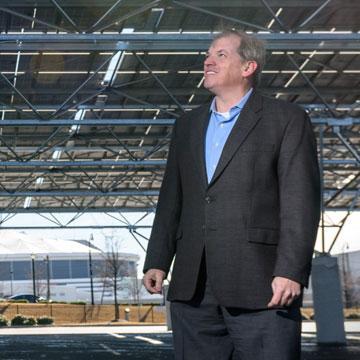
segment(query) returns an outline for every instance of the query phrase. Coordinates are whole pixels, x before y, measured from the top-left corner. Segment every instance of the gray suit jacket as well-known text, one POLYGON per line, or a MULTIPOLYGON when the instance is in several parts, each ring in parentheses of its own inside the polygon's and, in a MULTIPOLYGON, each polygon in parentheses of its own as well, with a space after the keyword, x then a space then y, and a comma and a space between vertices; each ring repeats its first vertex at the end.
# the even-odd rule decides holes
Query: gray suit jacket
POLYGON ((152 232, 148 247, 144 270, 155 268, 168 272, 175 255, 174 266, 168 296, 169 300, 189 300, 194 293, 203 252, 205 248, 208 278, 221 305, 254 309, 265 308, 272 296, 271 282, 274 276, 286 277, 307 286, 319 218, 320 191, 316 144, 309 118, 301 108, 293 104, 262 96, 254 91, 242 111, 226 143, 211 183, 207 183, 204 148, 206 131, 209 118, 209 104, 195 110, 178 120, 174 128, 167 165, 163 181, 152 232))

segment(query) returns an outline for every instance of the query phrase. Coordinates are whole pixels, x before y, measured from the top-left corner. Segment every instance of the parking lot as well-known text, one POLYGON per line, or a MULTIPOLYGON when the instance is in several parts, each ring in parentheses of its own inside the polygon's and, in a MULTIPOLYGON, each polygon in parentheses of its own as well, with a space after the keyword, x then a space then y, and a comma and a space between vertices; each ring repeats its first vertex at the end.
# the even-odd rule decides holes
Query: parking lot
POLYGON ((79 334, 75 335, 40 335, 0 336, 1 360, 31 360, 35 359, 66 360, 74 359, 79 360, 101 360, 122 359, 126 360, 131 359, 154 359, 165 360, 172 359, 172 351, 171 336, 168 334, 152 334, 151 336, 142 334, 130 334, 126 335, 108 334, 79 334))
MULTIPOLYGON (((173 354, 171 333, 166 331, 165 327, 92 327, 74 328, 70 327, 64 328, 33 328, 3 329, 0 333, 1 360, 33 360, 37 359, 54 360, 109 360, 116 359, 127 360, 131 359, 146 360, 168 360, 173 359, 173 354)), ((347 332, 348 346, 344 347, 318 347, 316 343, 315 332, 308 331, 303 333, 302 344, 303 353, 302 360, 360 360, 360 332, 347 332)))

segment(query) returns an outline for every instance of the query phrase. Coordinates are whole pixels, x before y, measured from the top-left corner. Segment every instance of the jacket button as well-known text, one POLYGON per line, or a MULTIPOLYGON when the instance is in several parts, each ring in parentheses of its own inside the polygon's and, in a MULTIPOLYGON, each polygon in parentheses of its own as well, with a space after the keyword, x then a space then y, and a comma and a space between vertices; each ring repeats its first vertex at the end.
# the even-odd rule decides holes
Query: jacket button
POLYGON ((206 203, 210 204, 212 202, 212 198, 210 196, 206 196, 205 199, 206 203))

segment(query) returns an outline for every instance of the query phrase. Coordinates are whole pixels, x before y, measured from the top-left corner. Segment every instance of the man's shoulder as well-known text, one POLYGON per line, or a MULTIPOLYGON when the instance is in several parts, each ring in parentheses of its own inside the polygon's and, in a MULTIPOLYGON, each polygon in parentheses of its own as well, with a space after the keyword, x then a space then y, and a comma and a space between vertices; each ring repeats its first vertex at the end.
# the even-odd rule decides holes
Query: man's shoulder
POLYGON ((286 101, 281 99, 277 99, 263 94, 261 94, 261 96, 263 100, 263 107, 265 111, 273 110, 275 112, 283 112, 295 114, 303 114, 306 112, 305 111, 302 107, 297 104, 286 101))
POLYGON ((207 102, 207 103, 202 104, 194 108, 190 111, 186 111, 183 115, 176 119, 177 124, 185 124, 189 122, 189 120, 192 122, 201 116, 202 116, 207 113, 210 115, 210 106, 211 102, 207 102))
POLYGON ((210 115, 210 110, 211 102, 208 102, 201 104, 195 108, 188 112, 188 116, 191 117, 196 117, 201 114, 201 115, 205 113, 209 113, 210 115))

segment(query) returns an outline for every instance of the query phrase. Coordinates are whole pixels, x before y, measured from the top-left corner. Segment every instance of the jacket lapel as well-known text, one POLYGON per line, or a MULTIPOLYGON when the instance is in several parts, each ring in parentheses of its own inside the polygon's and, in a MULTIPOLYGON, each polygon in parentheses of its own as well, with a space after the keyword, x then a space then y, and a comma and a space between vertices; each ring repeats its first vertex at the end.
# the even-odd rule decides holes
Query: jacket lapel
MULTIPOLYGON (((251 131, 255 126, 259 120, 261 116, 262 102, 262 98, 254 91, 248 100, 241 112, 239 117, 236 122, 226 142, 223 150, 218 164, 214 174, 209 185, 210 186, 213 184, 223 171, 234 155, 239 148, 245 140, 251 131)), ((206 134, 205 133, 203 137, 204 139, 206 134)), ((203 150, 204 153, 204 147, 203 150)))
POLYGON ((190 132, 191 136, 190 143, 193 147, 192 152, 195 162, 195 167, 197 168, 201 183, 203 184, 204 190, 208 185, 206 172, 205 155, 205 145, 206 133, 210 116, 210 103, 203 106, 201 110, 198 117, 193 119, 193 123, 192 128, 190 132))

